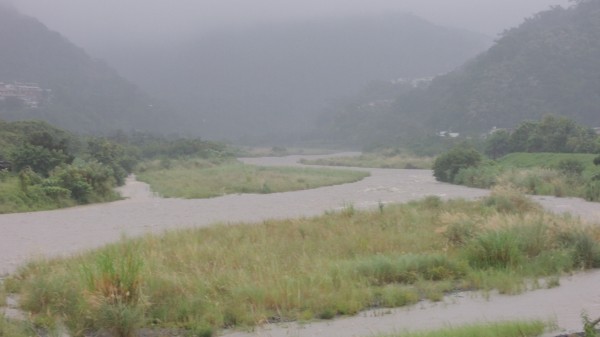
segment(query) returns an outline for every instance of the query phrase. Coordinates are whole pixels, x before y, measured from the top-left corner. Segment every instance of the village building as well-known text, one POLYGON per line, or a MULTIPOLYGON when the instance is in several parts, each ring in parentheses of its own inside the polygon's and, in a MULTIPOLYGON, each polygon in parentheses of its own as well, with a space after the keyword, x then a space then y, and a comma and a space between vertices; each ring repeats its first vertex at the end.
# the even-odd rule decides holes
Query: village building
POLYGON ((36 83, 26 83, 16 82, 8 83, 0 82, 0 101, 3 101, 9 98, 13 97, 19 99, 29 108, 37 108, 43 100, 46 95, 49 91, 43 89, 36 83))

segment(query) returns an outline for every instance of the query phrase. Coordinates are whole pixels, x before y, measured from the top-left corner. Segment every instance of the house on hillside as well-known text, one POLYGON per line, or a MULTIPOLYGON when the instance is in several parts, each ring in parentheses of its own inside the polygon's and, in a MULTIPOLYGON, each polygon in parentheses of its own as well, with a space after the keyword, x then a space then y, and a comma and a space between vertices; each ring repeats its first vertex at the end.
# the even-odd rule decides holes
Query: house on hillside
POLYGON ((37 83, 24 83, 18 82, 8 83, 0 82, 0 101, 3 101, 12 97, 19 99, 29 108, 37 108, 43 100, 46 95, 50 90, 46 90, 41 88, 37 83))

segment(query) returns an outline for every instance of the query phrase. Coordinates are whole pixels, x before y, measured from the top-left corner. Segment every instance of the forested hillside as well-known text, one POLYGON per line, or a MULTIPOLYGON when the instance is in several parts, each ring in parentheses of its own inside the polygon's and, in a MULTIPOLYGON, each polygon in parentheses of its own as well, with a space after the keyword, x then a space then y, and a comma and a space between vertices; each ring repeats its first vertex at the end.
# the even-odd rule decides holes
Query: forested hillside
POLYGON ((527 19, 521 26, 506 31, 489 50, 452 72, 435 78, 427 88, 418 88, 387 98, 395 100, 387 106, 375 105, 378 110, 364 108, 369 102, 369 96, 362 94, 363 100, 360 104, 347 104, 324 116, 330 127, 321 127, 330 139, 336 139, 341 142, 388 142, 414 137, 425 132, 433 133, 448 130, 476 136, 495 127, 502 128, 512 128, 525 120, 536 120, 546 115, 553 115, 567 117, 590 127, 600 126, 600 40, 600 0, 578 1, 568 8, 556 7, 527 19))
POLYGON ((15 99, 4 99, 0 101, 0 118, 8 120, 41 119, 48 121, 55 125, 79 132, 94 133, 118 129, 157 129, 161 120, 163 128, 168 119, 158 117, 160 110, 158 104, 139 91, 136 86, 122 78, 112 69, 102 62, 92 59, 81 49, 71 43, 58 33, 49 30, 37 20, 20 14, 15 10, 0 4, 0 82, 9 85, 16 83, 34 84, 44 91, 38 106, 33 107, 15 99))
POLYGON ((146 90, 166 99, 184 113, 193 131, 212 138, 247 139, 289 139, 292 134, 306 132, 313 124, 320 111, 339 99, 355 94, 360 88, 373 80, 385 80, 398 78, 432 76, 450 70, 489 46, 489 39, 479 34, 437 26, 412 15, 390 14, 389 15, 271 24, 212 33, 181 45, 141 51, 144 57, 130 57, 141 53, 132 49, 131 55, 119 50, 113 54, 121 53, 121 57, 115 56, 112 60, 116 67, 146 90))

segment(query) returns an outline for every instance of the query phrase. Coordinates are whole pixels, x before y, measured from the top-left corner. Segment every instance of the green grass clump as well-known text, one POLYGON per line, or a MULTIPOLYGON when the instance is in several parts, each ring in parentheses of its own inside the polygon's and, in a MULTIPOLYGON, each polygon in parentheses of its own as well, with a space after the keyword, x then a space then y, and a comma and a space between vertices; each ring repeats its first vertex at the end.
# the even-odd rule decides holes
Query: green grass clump
POLYGON ((335 166, 360 167, 373 168, 415 169, 430 169, 433 164, 433 158, 429 157, 420 157, 396 153, 376 152, 378 153, 365 153, 358 156, 340 157, 335 157, 312 160, 300 160, 302 164, 312 165, 335 166))
POLYGON ((498 290, 503 293, 515 293, 528 289, 529 279, 555 278, 562 273, 597 266, 600 260, 599 229, 582 227, 575 219, 545 213, 538 207, 499 207, 489 200, 473 201, 458 200, 446 201, 432 197, 402 205, 388 205, 382 210, 330 213, 314 218, 271 221, 256 224, 220 225, 209 228, 182 230, 125 241, 73 258, 30 263, 8 281, 22 296, 22 306, 34 316, 63 320, 74 334, 91 329, 109 329, 123 336, 142 323, 154 327, 209 332, 228 327, 247 327, 269 322, 334 318, 338 315, 351 315, 368 308, 402 306, 424 299, 441 300, 446 292, 467 289, 498 290))
POLYGON ((549 324, 541 321, 508 321, 510 322, 476 324, 459 327, 450 327, 428 332, 416 332, 387 335, 384 337, 533 337, 542 335, 547 329, 549 324))
POLYGON ((30 325, 22 322, 17 322, 9 320, 2 316, 0 316, 0 337, 28 337, 37 334, 33 330, 30 325))
POLYGON ((261 167, 231 162, 215 165, 201 163, 197 165, 189 162, 175 162, 164 168, 156 168, 146 169, 138 175, 138 179, 149 184, 153 190, 165 197, 175 197, 192 199, 197 198, 207 198, 239 193, 257 193, 264 194, 300 190, 359 181, 369 175, 367 172, 341 170, 286 167, 261 167))
POLYGON ((584 168, 584 174, 595 170, 593 162, 594 158, 598 155, 590 154, 564 153, 512 153, 503 157, 498 160, 499 164, 505 167, 524 168, 533 168, 537 167, 550 168, 557 168, 561 162, 567 160, 574 160, 582 163, 584 168))

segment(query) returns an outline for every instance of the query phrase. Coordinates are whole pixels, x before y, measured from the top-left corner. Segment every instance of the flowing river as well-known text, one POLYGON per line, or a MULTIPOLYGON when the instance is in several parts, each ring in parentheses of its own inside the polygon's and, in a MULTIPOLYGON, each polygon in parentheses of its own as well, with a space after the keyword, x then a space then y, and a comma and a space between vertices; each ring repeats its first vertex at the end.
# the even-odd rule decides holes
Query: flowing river
MULTIPOLYGON (((489 191, 436 182, 429 170, 367 169, 372 175, 356 183, 286 193, 230 195, 211 199, 188 200, 159 198, 152 193, 147 185, 130 177, 125 185, 119 189, 125 200, 51 211, 0 215, 0 275, 13 272, 31 258, 62 256, 96 248, 124 237, 130 237, 180 228, 208 226, 217 223, 256 222, 268 219, 315 216, 327 211, 342 209, 351 205, 356 208, 376 207, 380 204, 404 202, 433 195, 445 198, 457 198, 474 199, 487 195, 489 191)), ((463 293, 450 295, 441 303, 422 302, 410 308, 368 311, 353 317, 304 325, 294 323, 261 327, 250 333, 233 332, 226 335, 231 337, 254 336, 325 336, 329 337, 370 336, 376 333, 389 333, 407 330, 426 329, 466 323, 531 318, 555 320, 561 328, 567 331, 581 330, 581 312, 586 311, 592 316, 600 316, 600 272, 588 272, 561 279, 561 287, 538 290, 515 296, 491 295, 487 298, 475 293, 463 293)), ((573 198, 535 197, 547 209, 554 212, 568 212, 592 224, 600 224, 600 205, 573 198)), ((321 156, 290 156, 278 158, 242 158, 245 163, 261 165, 296 165, 300 158, 314 159, 321 156)))

